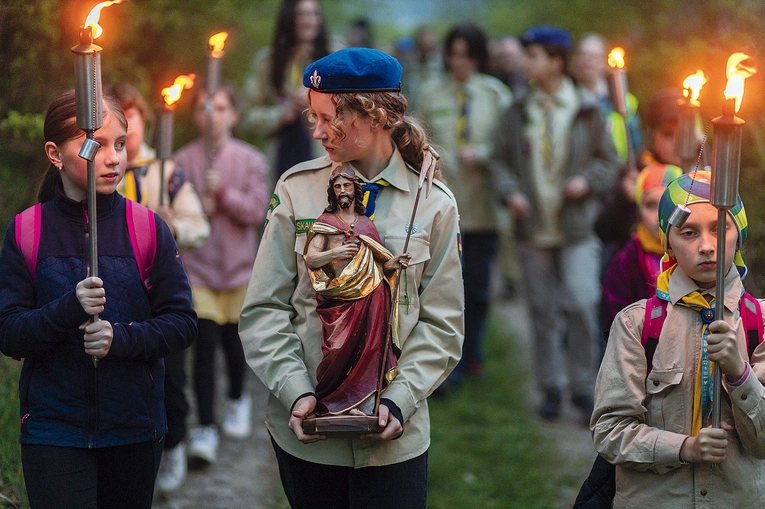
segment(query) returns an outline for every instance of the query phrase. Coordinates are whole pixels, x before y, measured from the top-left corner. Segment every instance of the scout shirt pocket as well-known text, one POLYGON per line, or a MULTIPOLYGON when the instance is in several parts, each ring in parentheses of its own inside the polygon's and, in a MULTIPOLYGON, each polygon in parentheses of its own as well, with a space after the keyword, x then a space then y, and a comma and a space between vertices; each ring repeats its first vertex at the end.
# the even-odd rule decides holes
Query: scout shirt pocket
POLYGON ((682 396, 678 387, 683 377, 683 370, 681 366, 664 370, 654 368, 646 379, 646 395, 645 406, 647 410, 646 417, 646 424, 669 431, 682 432, 682 424, 676 417, 684 415, 685 410, 682 396), (665 426, 667 422, 673 423, 680 429, 670 429, 665 426))
POLYGON ((307 269, 304 258, 304 250, 307 239, 307 234, 303 233, 298 233, 296 236, 294 248, 296 257, 297 273, 298 276, 296 286, 296 291, 302 298, 311 299, 315 298, 315 295, 307 269))
MULTIPOLYGON (((430 258, 430 254, 429 241, 412 236, 409 241, 408 250, 412 257, 406 270, 400 281, 399 301, 399 305, 419 306, 419 289, 425 265, 430 258)), ((384 245, 394 256, 403 253, 403 249, 406 238, 405 236, 385 235, 384 245)))

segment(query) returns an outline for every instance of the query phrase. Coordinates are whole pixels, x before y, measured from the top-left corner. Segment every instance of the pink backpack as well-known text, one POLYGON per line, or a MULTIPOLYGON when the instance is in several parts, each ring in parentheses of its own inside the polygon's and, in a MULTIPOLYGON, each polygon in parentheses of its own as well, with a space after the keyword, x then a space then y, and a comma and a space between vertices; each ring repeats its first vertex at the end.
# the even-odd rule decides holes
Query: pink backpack
MULTIPOLYGON (((658 341, 667 313, 667 302, 655 295, 646 301, 644 324, 641 339, 641 343, 645 350, 647 362, 647 369, 650 374, 652 367, 652 359, 658 345, 658 341)), ((739 302, 739 310, 743 326, 746 331, 748 352, 750 359, 756 347, 762 342, 763 333, 763 314, 759 301, 747 292, 744 292, 739 302)))
MULTIPOLYGON (((151 280, 150 276, 157 248, 156 241, 156 226, 154 214, 151 210, 126 198, 126 221, 134 256, 143 284, 147 291, 151 289, 151 280)), ((25 261, 33 279, 36 275, 36 268, 41 232, 41 204, 39 203, 17 214, 15 222, 15 240, 24 257, 25 261)))

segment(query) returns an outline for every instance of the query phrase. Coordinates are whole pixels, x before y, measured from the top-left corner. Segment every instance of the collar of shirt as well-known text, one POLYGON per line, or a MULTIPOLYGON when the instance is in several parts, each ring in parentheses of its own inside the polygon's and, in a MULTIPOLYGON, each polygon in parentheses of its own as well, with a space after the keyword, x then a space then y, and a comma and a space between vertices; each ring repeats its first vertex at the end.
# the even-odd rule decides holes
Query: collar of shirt
MULTIPOLYGON (((669 288, 670 299, 673 304, 677 304, 679 300, 693 292, 696 291, 704 295, 708 294, 714 297, 716 293, 716 288, 706 289, 702 289, 688 276, 677 267, 672 274, 669 281, 669 288)), ((724 283, 725 289, 725 306, 727 310, 731 312, 738 306, 739 300, 743 290, 743 285, 734 264, 731 268, 726 275, 724 283)))
POLYGON ((531 91, 530 100, 536 103, 544 109, 546 104, 550 102, 556 107, 576 105, 578 98, 576 89, 571 79, 566 77, 562 81, 558 89, 552 95, 548 94, 536 87, 531 91))
MULTIPOLYGON (((408 168, 395 143, 392 142, 393 146, 393 152, 387 166, 377 175, 367 182, 374 182, 382 178, 391 185, 404 192, 410 192, 407 176, 408 168)), ((363 183, 368 181, 359 175, 358 170, 357 172, 363 183)))

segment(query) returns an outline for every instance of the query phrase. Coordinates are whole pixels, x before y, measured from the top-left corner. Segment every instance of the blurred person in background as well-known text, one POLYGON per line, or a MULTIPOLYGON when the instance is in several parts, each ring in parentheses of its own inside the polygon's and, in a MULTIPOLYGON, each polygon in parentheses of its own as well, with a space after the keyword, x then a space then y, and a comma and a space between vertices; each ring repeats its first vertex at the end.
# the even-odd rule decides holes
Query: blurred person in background
MULTIPOLYGON (((200 198, 191 181, 187 179, 185 171, 171 160, 164 162, 164 186, 160 185, 162 162, 156 158, 156 151, 145 142, 145 124, 151 117, 151 110, 137 88, 128 83, 117 83, 104 88, 104 93, 113 96, 120 104, 128 121, 126 148, 128 161, 126 176, 117 188, 123 196, 144 205, 160 214, 170 227, 181 250, 200 247, 210 235, 210 225, 204 212, 200 198), (160 189, 164 190, 163 206, 160 207, 160 189)), ((185 480, 187 471, 187 459, 185 441, 187 434, 186 420, 190 406, 185 395, 186 379, 186 349, 165 356, 165 404, 168 427, 160 469, 156 483, 160 493, 167 494, 179 489, 185 480)))
POLYGON ((485 166, 491 151, 491 137, 496 125, 497 113, 507 108, 512 100, 512 93, 502 82, 486 73, 488 57, 487 40, 484 30, 473 22, 466 22, 453 27, 445 38, 444 49, 446 73, 440 78, 424 84, 418 99, 419 114, 433 134, 433 140, 438 146, 444 179, 455 196, 460 214, 463 255, 463 280, 465 288, 465 336, 462 359, 445 383, 439 389, 440 394, 446 393, 458 385, 465 375, 484 376, 484 359, 483 348, 490 297, 490 277, 497 254, 497 234, 496 209, 498 204, 485 166))
POLYGON ((240 123, 241 129, 268 138, 265 152, 273 169, 274 181, 287 169, 299 162, 319 156, 323 150, 321 144, 313 139, 304 115, 306 90, 301 83, 303 71, 309 63, 329 53, 328 39, 320 6, 316 0, 283 0, 278 14, 272 46, 256 52, 245 80, 244 91, 246 105, 240 123))

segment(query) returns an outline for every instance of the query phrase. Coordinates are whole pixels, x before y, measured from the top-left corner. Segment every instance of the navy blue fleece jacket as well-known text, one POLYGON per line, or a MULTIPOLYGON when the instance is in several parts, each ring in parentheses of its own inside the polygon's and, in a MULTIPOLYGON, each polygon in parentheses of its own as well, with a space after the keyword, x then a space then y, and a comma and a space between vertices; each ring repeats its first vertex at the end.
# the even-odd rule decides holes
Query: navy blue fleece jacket
POLYGON ((164 407, 164 355, 190 346, 197 333, 196 315, 192 307, 190 287, 173 236, 165 223, 155 214, 157 249, 151 273, 152 286, 148 292, 141 282, 126 224, 125 199, 117 193, 98 196, 98 275, 104 282, 106 305, 99 317, 112 323, 114 335, 110 351, 95 368, 84 351, 83 334, 78 327, 89 319, 75 296, 75 285, 86 277, 88 264, 87 208, 85 202, 70 201, 60 190, 56 197, 41 206, 42 225, 35 277, 31 275, 15 239, 13 220, 8 227, 0 254, 0 350, 3 354, 24 360, 19 387, 22 443, 94 448, 127 444, 162 438, 167 429, 164 407))

